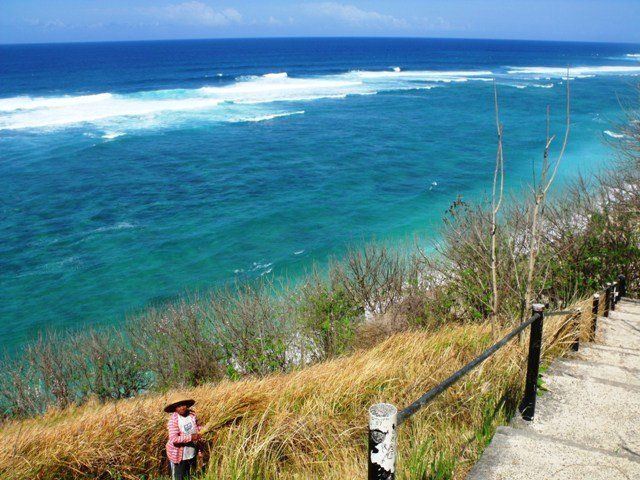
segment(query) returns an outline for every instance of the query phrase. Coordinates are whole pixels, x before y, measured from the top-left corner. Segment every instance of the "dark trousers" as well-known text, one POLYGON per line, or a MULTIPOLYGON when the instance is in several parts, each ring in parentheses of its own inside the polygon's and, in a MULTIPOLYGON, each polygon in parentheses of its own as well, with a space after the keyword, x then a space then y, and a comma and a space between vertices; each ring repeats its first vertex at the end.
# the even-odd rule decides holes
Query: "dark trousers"
POLYGON ((191 478, 191 471, 195 472, 196 468, 197 456, 192 459, 188 460, 184 460, 179 463, 171 463, 171 480, 186 480, 191 478))

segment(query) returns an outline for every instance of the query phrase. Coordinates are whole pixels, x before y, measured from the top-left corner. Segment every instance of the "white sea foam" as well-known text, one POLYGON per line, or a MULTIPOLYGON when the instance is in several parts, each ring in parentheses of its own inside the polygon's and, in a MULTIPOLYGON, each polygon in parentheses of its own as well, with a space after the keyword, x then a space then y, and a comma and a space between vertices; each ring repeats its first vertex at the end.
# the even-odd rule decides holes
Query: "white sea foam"
MULTIPOLYGON (((391 66, 389 70, 377 71, 357 70, 331 75, 303 77, 291 77, 285 72, 274 72, 259 76, 246 76, 224 86, 208 86, 195 89, 176 89, 139 92, 125 94, 103 93, 88 95, 53 97, 16 97, 0 99, 0 130, 37 129, 59 128, 72 125, 93 124, 106 131, 103 137, 108 140, 132 129, 151 128, 196 118, 207 122, 262 121, 302 113, 299 109, 288 110, 285 106, 268 104, 301 102, 322 99, 342 99, 352 95, 371 95, 386 91, 411 90, 427 90, 435 86, 473 81, 490 82, 494 77, 516 79, 518 84, 551 89, 552 83, 529 83, 534 79, 563 77, 566 69, 553 67, 511 67, 507 74, 496 74, 487 70, 452 70, 448 71, 426 70, 405 71, 391 66)), ((601 67, 580 67, 573 69, 571 75, 620 74, 640 74, 640 66, 601 67)))
POLYGON ((66 271, 70 269, 78 269, 82 262, 81 256, 73 255, 54 262, 48 263, 34 269, 30 274, 38 274, 48 272, 59 272, 66 271))
POLYGON ((280 72, 278 73, 268 73, 263 75, 262 78, 269 79, 277 79, 288 78, 288 74, 285 72, 280 72))
POLYGON ((107 132, 101 136, 103 137, 101 138, 109 140, 122 136, 126 134, 123 132, 107 132))
POLYGON ((508 74, 513 75, 537 75, 546 76, 546 78, 562 78, 566 77, 568 72, 571 77, 584 78, 588 78, 597 75, 633 75, 640 74, 640 66, 593 66, 571 67, 568 71, 566 67, 529 66, 531 67, 509 67, 508 74))
POLYGON ((70 107, 94 103, 112 98, 112 94, 108 93, 99 93, 101 94, 73 96, 53 97, 32 97, 24 96, 5 98, 0 99, 0 112, 7 112, 48 108, 70 107))
POLYGON ((395 71, 352 71, 341 74, 299 78, 291 77, 285 72, 276 72, 258 76, 244 77, 224 86, 209 86, 196 89, 181 89, 149 91, 126 94, 105 93, 72 97, 17 97, 0 99, 0 129, 14 130, 25 129, 54 128, 86 123, 102 125, 106 123, 116 132, 121 132, 126 128, 139 128, 167 123, 183 118, 185 114, 198 115, 203 112, 202 118, 213 121, 262 121, 298 113, 302 111, 286 112, 279 111, 241 112, 238 106, 288 102, 308 101, 326 98, 339 99, 352 95, 371 95, 381 91, 398 90, 429 89, 437 83, 462 82, 472 79, 487 80, 482 76, 491 75, 489 71, 395 71))
POLYGON ((269 271, 273 264, 271 262, 265 263, 257 262, 253 262, 252 267, 252 271, 261 270, 265 270, 269 269, 269 271))
POLYGON ((613 138, 619 139, 620 138, 624 138, 625 135, 619 133, 613 132, 609 130, 605 130, 604 133, 609 136, 613 138))
MULTIPOLYGON (((313 78, 289 78, 286 73, 275 73, 257 77, 250 77, 225 86, 188 89, 162 90, 129 94, 101 94, 89 96, 40 98, 20 97, 0 99, 0 129, 21 129, 55 127, 84 123, 103 123, 108 120, 120 118, 138 127, 140 116, 156 121, 165 114, 201 111, 211 111, 219 115, 212 115, 212 120, 235 121, 238 115, 226 115, 220 104, 260 104, 276 102, 292 102, 313 100, 323 98, 343 98, 348 94, 370 93, 374 87, 363 86, 362 81, 338 75, 313 78)), ((270 119, 271 112, 263 112, 255 121, 270 119)))
POLYGON ((465 71, 449 71, 427 70, 408 71, 395 69, 391 71, 376 71, 354 70, 342 76, 362 80, 382 79, 397 80, 407 80, 437 82, 449 83, 452 82, 465 82, 471 79, 478 80, 491 80, 491 78, 481 78, 484 77, 491 77, 493 72, 485 70, 479 71, 475 70, 465 71))
MULTIPOLYGON (((221 100, 209 98, 192 98, 151 100, 137 97, 133 95, 116 95, 107 94, 98 96, 92 101, 74 102, 63 102, 57 103, 54 98, 43 107, 25 109, 20 107, 8 115, 0 115, 0 129, 7 129, 11 130, 31 128, 56 127, 81 123, 98 123, 104 120, 116 117, 137 117, 153 115, 163 112, 199 110, 217 106, 221 100)), ((31 101, 24 104, 31 105, 31 101)))
POLYGON ((295 115, 300 115, 305 113, 304 109, 299 111, 288 112, 269 114, 262 115, 251 117, 241 117, 233 119, 229 121, 236 122, 259 122, 271 120, 278 118, 290 116, 295 115))
POLYGON ((293 78, 284 73, 273 73, 260 76, 254 76, 244 77, 235 83, 219 87, 203 87, 194 92, 198 96, 217 99, 221 102, 229 102, 246 104, 267 103, 281 101, 295 101, 333 97, 350 93, 357 93, 362 85, 361 81, 348 79, 338 75, 321 77, 293 78))
POLYGON ((637 59, 640 59, 640 53, 629 53, 631 54, 626 54, 626 57, 637 59))
POLYGON ((305 252, 304 248, 303 250, 295 251, 293 252, 295 256, 296 255, 300 255, 305 252))
POLYGON ((534 83, 530 83, 524 82, 526 83, 499 83, 502 85, 519 89, 524 89, 529 87, 536 88, 542 88, 546 89, 553 88, 554 84, 552 83, 544 84, 534 83))
POLYGON ((92 231, 95 233, 100 233, 110 231, 117 231, 122 230, 131 229, 135 228, 135 225, 129 222, 123 221, 124 222, 119 222, 115 224, 106 226, 100 227, 92 231))

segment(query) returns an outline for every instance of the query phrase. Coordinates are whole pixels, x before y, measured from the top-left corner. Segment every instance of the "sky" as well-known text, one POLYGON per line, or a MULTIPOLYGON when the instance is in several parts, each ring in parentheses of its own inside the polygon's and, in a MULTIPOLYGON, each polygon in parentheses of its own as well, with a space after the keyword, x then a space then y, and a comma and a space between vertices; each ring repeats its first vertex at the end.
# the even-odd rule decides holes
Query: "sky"
POLYGON ((236 1, 212 0, 0 0, 0 43, 30 43, 251 37, 324 36, 367 36, 493 38, 617 42, 640 43, 640 0, 433 0, 357 1, 242 0, 236 1))

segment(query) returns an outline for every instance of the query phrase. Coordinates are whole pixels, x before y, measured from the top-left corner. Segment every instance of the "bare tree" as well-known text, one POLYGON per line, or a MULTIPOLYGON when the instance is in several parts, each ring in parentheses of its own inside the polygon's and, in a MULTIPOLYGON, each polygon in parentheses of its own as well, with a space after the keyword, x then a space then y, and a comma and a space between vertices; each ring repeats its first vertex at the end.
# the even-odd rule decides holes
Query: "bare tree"
POLYGON ((557 172, 567 146, 570 130, 570 87, 569 70, 567 70, 566 85, 566 118, 564 139, 557 157, 554 161, 550 161, 549 156, 550 147, 556 135, 550 135, 550 108, 547 106, 547 126, 546 141, 543 156, 543 162, 539 182, 536 182, 535 171, 532 185, 533 203, 531 211, 531 217, 529 237, 529 247, 525 288, 522 318, 531 306, 534 289, 534 278, 540 240, 540 222, 547 195, 556 177, 557 172))
POLYGON ((287 368, 289 356, 287 351, 288 341, 294 334, 291 322, 290 311, 285 302, 275 296, 271 282, 263 282, 255 284, 242 284, 218 290, 211 295, 203 311, 207 324, 224 353, 224 360, 227 364, 227 374, 236 375, 251 374, 264 375, 276 371, 283 371, 287 368))
POLYGON ((346 256, 346 260, 342 268, 336 270, 340 282, 351 299, 356 303, 364 306, 365 310, 374 314, 385 314, 402 299, 403 287, 407 279, 407 270, 406 265, 398 252, 390 250, 383 245, 369 244, 363 250, 350 249, 346 256))
POLYGON ((497 216, 502 204, 504 188, 504 169, 503 146, 503 127, 500 121, 497 87, 494 79, 494 97, 495 115, 498 143, 492 189, 491 220, 491 271, 492 293, 492 334, 494 331, 499 305, 499 294, 497 272, 497 247, 496 243, 497 229, 497 216))
POLYGON ((127 333, 135 349, 143 356, 142 360, 153 375, 156 386, 162 388, 174 386, 195 385, 221 378, 224 374, 222 362, 222 349, 218 340, 209 327, 203 305, 206 306, 206 298, 197 296, 190 300, 181 300, 162 309, 150 309, 144 316, 129 324, 127 333))

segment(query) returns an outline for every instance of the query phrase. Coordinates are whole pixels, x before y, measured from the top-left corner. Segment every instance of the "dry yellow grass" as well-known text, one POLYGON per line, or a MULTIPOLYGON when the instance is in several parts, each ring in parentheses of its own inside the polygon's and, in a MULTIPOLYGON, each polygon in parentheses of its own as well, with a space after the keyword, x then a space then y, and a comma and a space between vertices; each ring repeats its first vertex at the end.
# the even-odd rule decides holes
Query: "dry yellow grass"
MULTIPOLYGON (((366 438, 367 408, 376 401, 387 401, 403 407, 477 355, 491 343, 488 325, 462 325, 431 332, 419 331, 396 334, 373 348, 289 374, 202 386, 183 392, 197 400, 197 414, 209 430, 206 437, 211 453, 205 477, 211 479, 299 479, 317 478, 340 479, 363 478, 366 466, 366 438)), ((48 414, 39 418, 8 422, 1 427, 0 477, 4 479, 134 478, 154 478, 166 472, 164 456, 166 417, 162 410, 166 396, 150 394, 138 398, 105 404, 90 404, 48 414)), ((526 341, 507 346, 401 427, 399 434, 399 478, 423 478, 423 472, 453 468, 453 478, 461 478, 476 458, 493 425, 504 420, 504 414, 520 395, 526 358, 526 341)), ((550 317, 545 323, 545 356, 550 358, 565 350, 571 335, 565 317, 550 317)), ((583 325, 588 324, 588 315, 583 315, 583 325)))

